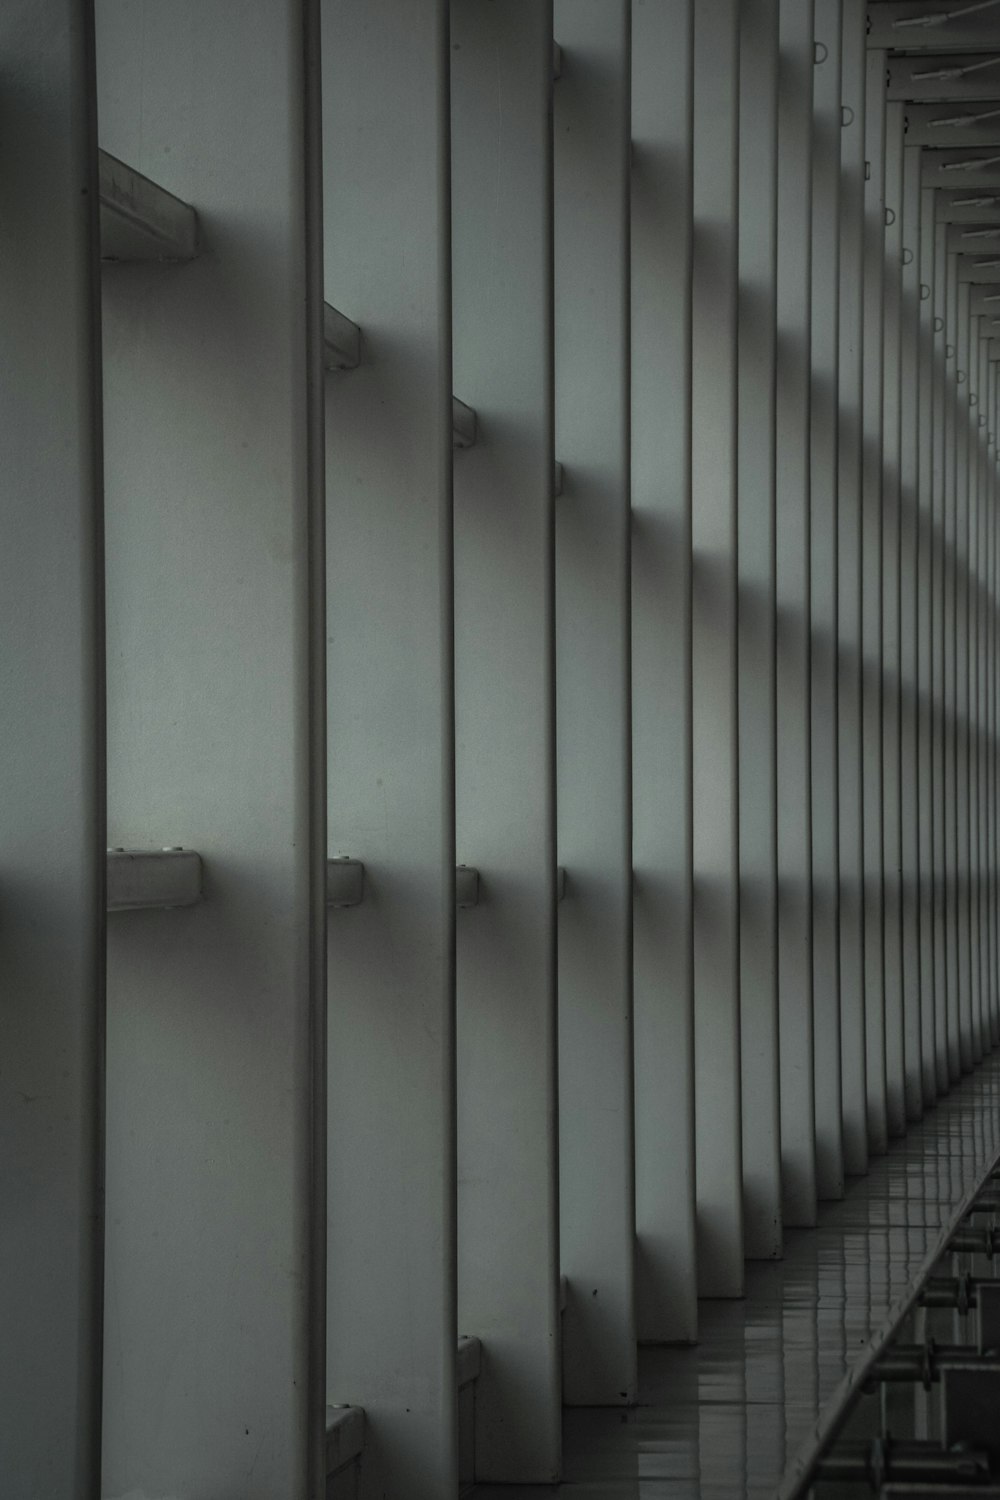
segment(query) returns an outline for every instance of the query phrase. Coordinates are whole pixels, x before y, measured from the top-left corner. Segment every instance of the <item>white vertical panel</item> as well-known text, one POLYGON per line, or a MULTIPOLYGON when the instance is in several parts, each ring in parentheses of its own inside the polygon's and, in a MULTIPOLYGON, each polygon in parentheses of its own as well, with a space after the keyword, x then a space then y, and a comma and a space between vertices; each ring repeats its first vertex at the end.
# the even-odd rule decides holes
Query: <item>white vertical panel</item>
POLYGON ((555 289, 556 447, 566 475, 556 519, 557 779, 559 861, 567 870, 567 887, 559 918, 559 1093, 561 1259, 569 1290, 564 1319, 564 1396, 569 1404, 618 1404, 635 1399, 634 1244, 630 686, 629 355, 629 4, 622 0, 556 0, 554 29, 562 50, 562 73, 555 91, 555 289))
POLYGON ((875 50, 867 54, 865 130, 866 154, 864 289, 864 376, 862 544, 862 803, 864 850, 864 938, 865 960, 866 1059, 869 1151, 884 1152, 888 1142, 883 935, 882 720, 882 491, 885 187, 885 53, 875 50))
POLYGON ((695 9, 694 74, 694 230, 692 328, 692 675, 695 1057, 699 1292, 707 1296, 740 1296, 743 1284, 743 1243, 739 1005, 738 848, 736 504, 739 43, 737 0, 700 0, 695 9))
POLYGON ((984 1046, 989 1050, 996 1046, 994 970, 994 941, 992 895, 992 851, 991 842, 992 796, 990 761, 992 750, 992 586, 993 582, 992 537, 994 499, 992 489, 994 424, 993 416, 994 372, 989 341, 990 325, 985 319, 980 321, 981 349, 979 409, 980 475, 979 668, 979 718, 978 741, 980 977, 982 1001, 984 1046))
POLYGON ((458 0, 452 6, 452 90, 454 387, 477 411, 479 441, 455 462, 456 828, 458 862, 480 867, 483 885, 479 906, 459 915, 457 938, 458 1241, 458 1329, 481 1338, 487 1353, 476 1388, 476 1478, 494 1481, 548 1482, 558 1476, 561 1426, 555 1046, 555 884, 551 182, 552 5, 528 0, 497 6, 484 0, 458 0))
POLYGON ((973 1067, 983 1058, 979 981, 979 957, 976 796, 977 649, 976 645, 978 568, 977 523, 979 458, 977 405, 978 399, 979 349, 978 317, 971 315, 971 287, 962 287, 966 297, 966 381, 962 389, 961 418, 965 431, 964 539, 965 557, 963 568, 963 644, 964 650, 962 735, 963 745, 961 763, 964 786, 964 808, 962 817, 965 875, 963 886, 965 940, 968 944, 967 981, 971 1058, 973 1067))
POLYGON ((989 849, 988 840, 990 801, 987 774, 989 703, 989 673, 990 503, 989 479, 992 454, 990 401, 991 395, 991 374, 989 336, 992 331, 981 317, 978 321, 980 350, 977 419, 979 455, 978 499, 978 540, 979 556, 977 589, 978 605, 977 647, 978 663, 978 707, 976 740, 978 809, 976 827, 978 842, 978 880, 979 964, 982 1031, 984 1050, 990 1050, 995 1043, 992 1020, 992 985, 990 975, 992 955, 991 915, 989 901, 989 849))
POLYGON ((978 842, 978 868, 979 973, 982 1039, 985 1052, 995 1043, 991 1014, 992 992, 989 972, 991 951, 990 914, 988 899, 988 843, 989 799, 986 775, 987 731, 989 704, 989 620, 988 616, 989 564, 989 526, 990 398, 989 327, 979 319, 980 348, 977 423, 979 451, 978 485, 977 654, 978 697, 976 734, 977 816, 975 825, 978 842))
POLYGON ((968 671, 967 748, 969 859, 970 996, 975 1061, 981 1061, 985 1048, 981 980, 982 951, 980 917, 978 750, 979 715, 980 489, 982 458, 979 429, 982 352, 979 316, 970 314, 970 337, 967 420, 969 428, 968 549, 968 671))
POLYGON ((0 1485, 11 1498, 71 1500, 100 1493, 104 817, 100 349, 92 16, 89 5, 72 0, 12 0, 0 9, 6 147, 0 159, 4 230, 0 259, 0 316, 6 372, 0 391, 5 500, 0 531, 0 681, 2 694, 0 860, 0 1179, 4 1201, 0 1220, 0 1485))
POLYGON ((994 953, 993 913, 991 903, 991 856, 990 831, 992 800, 989 770, 992 740, 991 723, 992 699, 991 677, 992 651, 992 492, 993 424, 992 407, 994 370, 988 338, 990 326, 981 322, 982 356, 980 387, 980 437, 981 459, 980 496, 980 616, 979 791, 981 974, 984 1040, 990 1050, 997 1044, 992 973, 994 953))
POLYGON ((990 365, 990 392, 988 422, 991 439, 991 449, 988 467, 989 573, 988 607, 989 623, 989 695, 987 777, 989 796, 989 893, 991 940, 990 987, 991 1022, 994 1045, 1000 1043, 1000 892, 1000 787, 998 783, 998 760, 1000 756, 1000 574, 1000 481, 998 477, 998 455, 1000 451, 1000 370, 991 350, 990 365))
POLYGON ((986 877, 985 833, 987 816, 987 802, 985 790, 984 741, 986 710, 986 623, 985 612, 987 577, 986 497, 988 396, 989 386, 988 331, 978 317, 973 324, 976 337, 978 375, 974 430, 977 451, 975 520, 976 524, 975 649, 974 785, 975 809, 972 821, 976 873, 975 902, 977 957, 977 1016, 983 1054, 992 1047, 989 1007, 988 956, 989 948, 988 913, 985 899, 986 877))
POLYGON ((984 1038, 987 1047, 991 1049, 996 1045, 993 972, 994 958, 991 827, 992 811, 992 791, 990 777, 992 694, 992 529, 993 513, 992 476, 994 427, 993 416, 994 370, 989 341, 992 330, 988 321, 980 319, 981 351, 979 413, 980 471, 980 618, 979 650, 980 654, 978 755, 979 759, 979 857, 980 959, 984 1038))
POLYGON ((984 781, 984 740, 986 693, 985 591, 986 587, 986 493, 988 370, 988 331, 977 317, 974 321, 978 374, 974 429, 977 453, 976 471, 975 538, 977 552, 975 598, 975 710, 973 752, 975 810, 972 822, 976 874, 975 911, 977 930, 977 999, 981 1046, 984 1054, 992 1047, 989 1013, 989 990, 987 974, 989 940, 987 910, 985 900, 985 828, 987 809, 984 781))
POLYGON ((775 369, 776 347, 778 0, 752 0, 740 9, 740 120, 738 472, 739 703, 740 1016, 745 1253, 749 1259, 779 1256, 782 1240, 777 945, 774 576, 775 542, 775 369))
POLYGON ((970 332, 970 287, 961 280, 956 291, 955 496, 955 541, 954 545, 955 595, 955 709, 956 847, 956 940, 958 971, 960 1060, 964 1071, 971 1069, 977 1059, 973 1009, 972 982, 969 795, 969 659, 970 550, 969 545, 971 445, 969 400, 971 347, 970 332))
POLYGON ((1000 627, 998 605, 1000 598, 1000 534, 998 464, 1000 449, 1000 371, 991 348, 988 426, 991 440, 988 467, 989 583, 987 599, 989 640, 987 781, 989 806, 988 833, 989 884, 988 889, 991 941, 991 956, 989 976, 991 1023, 994 1046, 1000 1041, 1000 912, 997 907, 1000 890, 998 819, 1000 812, 1000 789, 998 785, 998 748, 1000 744, 1000 692, 997 687, 1000 664, 1000 627))
POLYGON ((776 408, 776 709, 778 912, 778 966, 783 1213, 786 1224, 802 1226, 815 1222, 816 1192, 812 954, 810 699, 810 357, 812 110, 814 51, 812 6, 799 0, 781 0, 779 15, 778 126, 777 385, 776 408))
MULTIPOLYGON (((997 369, 991 344, 986 343, 985 384, 982 412, 984 423, 981 433, 984 455, 982 484, 983 488, 982 632, 983 669, 981 715, 981 788, 983 908, 985 958, 984 983, 984 1014, 990 1046, 996 1047, 998 1039, 996 1005, 997 996, 995 980, 996 950, 993 825, 994 817, 993 759, 995 742, 994 725, 995 700, 994 685, 995 655, 995 524, 996 520, 995 461, 996 430, 995 415, 997 369)), ((982 327, 983 338, 994 331, 985 321, 982 327)))
POLYGON ((365 903, 330 917, 330 964, 328 1387, 330 1400, 365 1406, 364 1495, 401 1494, 417 1500, 454 1493, 457 1486, 454 1077, 454 836, 452 674, 452 479, 447 6, 440 0, 412 6, 393 0, 338 0, 325 8, 323 33, 325 297, 363 328, 361 367, 330 380, 327 391, 330 852, 362 859, 367 874, 365 903))
POLYGON ((991 968, 991 994, 993 998, 994 1031, 1000 1044, 1000 368, 991 351, 990 428, 993 433, 993 459, 990 464, 990 762, 987 769, 990 780, 990 907, 993 930, 993 964, 991 968))
POLYGON ((924 1106, 929 1106, 939 1094, 937 1055, 938 1043, 935 955, 935 862, 934 791, 935 720, 933 659, 939 610, 933 582, 937 546, 935 478, 935 364, 934 299, 936 244, 934 189, 920 188, 917 276, 919 289, 917 364, 918 368, 917 439, 917 551, 915 592, 917 672, 916 693, 917 779, 918 828, 917 839, 918 880, 917 903, 920 956, 922 1095, 924 1106))
POLYGON ((844 1160, 845 1172, 857 1174, 866 1170, 868 1155, 863 923, 862 708, 862 391, 864 304, 866 6, 863 0, 843 0, 841 175, 839 229, 840 233, 837 516, 838 631, 837 756, 838 773, 841 1074, 844 1160))
POLYGON ((205 855, 205 901, 187 910, 121 914, 109 925, 107 1338, 104 1492, 217 1497, 319 1496, 323 1486, 323 1202, 324 868, 322 367, 317 95, 307 57, 316 56, 318 7, 303 3, 100 0, 98 40, 102 145, 200 210, 203 254, 186 268, 124 266, 104 273, 107 462, 109 840, 116 845, 188 844, 205 855), (239 67, 233 65, 233 29, 240 31, 239 67))
POLYGON ((995 414, 996 364, 992 357, 988 358, 987 400, 987 447, 984 478, 985 582, 984 613, 985 680, 983 744, 984 892, 987 938, 986 992, 985 997, 991 1045, 995 1048, 1000 1040, 997 1010, 998 988, 996 979, 997 957, 997 918, 995 880, 996 858, 994 835, 996 796, 994 778, 995 734, 996 601, 995 533, 996 529, 996 437, 995 414))
POLYGON ((918 443, 920 384, 919 345, 920 324, 921 148, 908 147, 904 149, 901 213, 899 517, 899 744, 900 867, 899 888, 901 930, 904 1094, 907 1120, 919 1119, 923 1110, 923 1052, 919 880, 920 809, 918 775, 917 717, 919 708, 918 647, 921 625, 918 603, 919 461, 918 443))
POLYGON ((990 872, 989 901, 991 920, 992 948, 990 971, 991 1008, 994 1044, 1000 1044, 1000 457, 1000 369, 991 350, 989 427, 992 439, 989 473, 990 562, 989 611, 989 704, 987 776, 989 791, 989 864, 990 872))
POLYGON ((934 876, 934 916, 935 1054, 939 1093, 945 1093, 953 1080, 951 1058, 950 1029, 949 848, 946 812, 946 772, 948 729, 946 697, 947 514, 948 400, 947 345, 948 257, 946 251, 947 225, 936 223, 933 294, 933 424, 932 487, 933 507, 931 567, 933 637, 932 644, 932 781, 934 876))
POLYGON ((815 0, 816 70, 814 83, 811 322, 810 521, 812 919, 816 1161, 817 1194, 822 1198, 838 1198, 844 1187, 841 1054, 839 931, 837 638, 838 634, 838 411, 840 243, 839 234, 842 109, 842 0, 815 0))
POLYGON ((957 298, 957 257, 949 251, 945 260, 945 292, 944 311, 945 365, 943 411, 944 441, 943 632, 943 688, 944 766, 945 936, 949 1066, 950 1081, 957 1082, 962 1070, 960 1031, 957 871, 958 826, 958 799, 956 767, 956 478, 957 392, 956 376, 957 298))
POLYGON ((690 508, 692 0, 653 5, 632 2, 632 68, 631 329, 633 789, 636 1225, 637 1316, 639 1340, 692 1340, 697 1332, 695 1231, 693 1014, 691 1001, 690 508))
POLYGON ((990 899, 991 861, 990 841, 991 797, 989 762, 991 743, 991 604, 992 570, 991 538, 993 497, 991 491, 993 432, 992 404, 994 369, 989 341, 990 325, 980 320, 981 352, 979 411, 980 473, 979 664, 979 727, 978 731, 980 956, 984 1046, 991 1050, 997 1043, 994 1012, 992 909, 990 899))
POLYGON ((1000 366, 994 358, 991 346, 990 370, 991 374, 989 424, 992 440, 992 451, 989 469, 990 563, 989 611, 990 623, 990 690, 988 780, 990 795, 989 841, 990 853, 990 887, 989 896, 992 934, 991 1003, 995 1040, 1000 1043, 1000 366))
POLYGON ((881 754, 883 865, 883 969, 887 1122, 890 1136, 904 1133, 906 1121, 904 1066, 904 1014, 902 980, 902 952, 900 752, 901 675, 900 670, 900 520, 901 482, 900 417, 901 377, 900 305, 902 262, 902 214, 904 105, 895 101, 886 105, 885 166, 885 255, 883 276, 882 459, 881 505, 882 525, 882 673, 882 733, 881 754))
POLYGON ((979 491, 981 467, 981 453, 979 440, 980 334, 979 317, 972 315, 970 286, 968 405, 966 415, 968 426, 968 537, 967 638, 968 642, 967 687, 968 703, 966 724, 967 750, 969 866, 968 886, 970 947, 970 998, 974 1062, 981 1062, 985 1048, 980 977, 979 875, 978 870, 978 684, 979 668, 978 645, 979 565, 979 491))
POLYGON ((997 363, 988 348, 986 423, 987 445, 984 480, 986 561, 985 566, 985 716, 983 745, 985 802, 984 821, 986 884, 984 895, 986 903, 988 943, 986 983, 991 1042, 995 1047, 1000 1039, 1000 1018, 998 1012, 1000 993, 997 976, 998 954, 997 865, 996 821, 997 815, 996 757, 997 739, 997 505, 997 363))
MULTIPOLYGON (((994 791, 992 778, 994 689, 993 682, 994 658, 994 551, 995 495, 994 491, 995 431, 994 409, 996 368, 990 346, 985 344, 984 390, 981 398, 983 462, 982 482, 981 645, 982 654, 980 751, 981 843, 981 902, 984 1022, 990 1048, 997 1046, 996 989, 995 981, 996 939, 993 878, 994 862, 993 839, 994 791)), ((987 322, 981 326, 984 338, 993 331, 987 322)))

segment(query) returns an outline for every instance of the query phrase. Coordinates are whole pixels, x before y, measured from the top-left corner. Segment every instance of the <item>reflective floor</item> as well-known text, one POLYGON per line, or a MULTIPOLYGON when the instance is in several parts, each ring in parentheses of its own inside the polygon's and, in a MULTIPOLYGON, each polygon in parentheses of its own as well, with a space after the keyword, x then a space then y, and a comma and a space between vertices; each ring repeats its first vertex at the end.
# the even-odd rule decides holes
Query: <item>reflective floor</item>
POLYGON ((640 1351, 640 1403, 630 1410, 574 1410, 565 1415, 565 1482, 554 1489, 477 1488, 479 1500, 515 1500, 519 1496, 559 1495, 566 1500, 689 1500, 771 1496, 789 1459, 809 1436, 818 1415, 855 1356, 884 1321, 985 1163, 1000 1152, 1000 1054, 994 1054, 858 1179, 852 1179, 844 1200, 823 1205, 818 1229, 787 1232, 783 1261, 748 1264, 745 1300, 701 1302, 698 1346, 640 1351))

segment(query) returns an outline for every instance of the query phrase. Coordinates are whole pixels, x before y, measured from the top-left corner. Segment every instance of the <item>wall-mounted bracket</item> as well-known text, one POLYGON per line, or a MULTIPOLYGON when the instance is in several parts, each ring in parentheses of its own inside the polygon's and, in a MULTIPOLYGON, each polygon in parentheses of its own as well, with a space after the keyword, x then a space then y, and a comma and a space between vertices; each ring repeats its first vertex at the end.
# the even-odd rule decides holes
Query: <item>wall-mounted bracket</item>
POLYGON ((114 848, 107 851, 107 908, 109 912, 144 909, 169 909, 194 905, 202 898, 202 861, 199 853, 181 848, 172 848, 155 851, 114 848))
POLYGON ((482 1345, 480 1339, 474 1336, 459 1336, 456 1363, 458 1388, 461 1389, 478 1379, 481 1370, 482 1354, 482 1345))
POLYGON ((102 260, 109 262, 184 262, 192 260, 198 254, 198 221, 196 211, 189 205, 105 151, 99 151, 99 181, 101 248, 102 260))
POLYGON ((456 870, 456 907, 461 910, 478 906, 480 897, 480 871, 476 868, 463 865, 459 865, 456 870))
MULTIPOLYGON (((359 326, 328 302, 324 302, 324 365, 327 371, 337 371, 355 369, 362 363, 361 331, 359 326)), ((478 420, 476 412, 468 404, 453 396, 452 401, 452 433, 453 449, 465 449, 474 446, 478 439, 478 420)))
MULTIPOLYGON (((365 898, 365 867, 362 861, 349 857, 335 857, 327 860, 326 903, 328 907, 337 909, 353 907, 361 904, 365 898)), ((461 864, 455 871, 456 908, 461 909, 472 908, 479 904, 481 881, 479 869, 461 864)))
POLYGON ((361 359, 361 332, 359 326, 330 304, 324 302, 324 366, 329 371, 357 368, 361 359))
POLYGON ((327 860, 326 883, 326 903, 328 907, 345 908, 360 905, 364 899, 364 881, 365 867, 361 861, 347 857, 336 857, 327 860))
POLYGON ((475 445, 478 437, 478 422, 476 412, 469 406, 453 395, 452 402, 452 418, 453 448, 458 449, 466 449, 475 445))
POLYGON ((365 1441, 365 1413, 362 1407, 342 1405, 326 1407, 326 1471, 328 1478, 362 1457, 365 1441))

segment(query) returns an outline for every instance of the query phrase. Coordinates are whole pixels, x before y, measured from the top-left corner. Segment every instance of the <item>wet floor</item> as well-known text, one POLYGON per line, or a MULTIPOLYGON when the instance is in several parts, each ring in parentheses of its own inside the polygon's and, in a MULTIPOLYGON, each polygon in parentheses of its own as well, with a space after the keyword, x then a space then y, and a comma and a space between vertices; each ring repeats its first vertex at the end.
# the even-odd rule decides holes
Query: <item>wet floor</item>
POLYGON ((478 1487, 477 1500, 516 1500, 545 1495, 570 1500, 727 1500, 771 1497, 788 1461, 802 1444, 851 1361, 885 1320, 984 1165, 1000 1152, 1000 1054, 994 1054, 872 1165, 866 1177, 851 1180, 844 1200, 822 1205, 819 1228, 788 1232, 781 1262, 748 1264, 745 1299, 700 1303, 700 1342, 693 1348, 644 1349, 640 1353, 640 1398, 635 1408, 566 1411, 564 1427, 564 1483, 554 1488, 478 1487))

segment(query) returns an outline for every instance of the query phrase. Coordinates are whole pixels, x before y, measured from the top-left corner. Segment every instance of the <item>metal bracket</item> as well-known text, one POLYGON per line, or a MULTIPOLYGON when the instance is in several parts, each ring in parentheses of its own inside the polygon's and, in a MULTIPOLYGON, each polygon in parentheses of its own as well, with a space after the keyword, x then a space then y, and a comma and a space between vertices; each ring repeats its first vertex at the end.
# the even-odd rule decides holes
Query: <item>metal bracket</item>
POLYGON ((98 154, 101 244, 102 261, 111 262, 187 262, 198 254, 198 218, 192 207, 102 149, 98 154))
POLYGON ((458 449, 466 449, 475 445, 478 437, 478 422, 476 413, 470 406, 453 396, 452 401, 452 420, 453 448, 458 449))
POLYGON ((202 895, 202 861, 199 853, 181 848, 172 848, 155 851, 116 848, 107 850, 107 912, 146 909, 170 909, 190 906, 200 902, 202 895))
POLYGON ((366 1420, 363 1408, 347 1405, 326 1407, 326 1474, 330 1477, 361 1457, 364 1449, 366 1420))
POLYGON ((324 366, 329 371, 356 368, 361 360, 361 332, 359 326, 330 304, 324 302, 324 366))
POLYGON ((461 1389, 477 1380, 481 1372, 482 1354, 481 1340, 474 1336, 460 1336, 458 1341, 456 1365, 458 1389, 461 1389))

